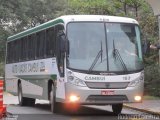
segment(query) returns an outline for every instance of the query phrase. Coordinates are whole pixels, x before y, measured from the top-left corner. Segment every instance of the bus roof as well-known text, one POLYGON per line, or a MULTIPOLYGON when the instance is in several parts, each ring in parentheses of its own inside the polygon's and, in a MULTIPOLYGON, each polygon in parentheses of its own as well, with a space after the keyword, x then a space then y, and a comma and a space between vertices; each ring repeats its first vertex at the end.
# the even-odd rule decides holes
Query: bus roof
POLYGON ((64 20, 66 24, 67 23, 73 21, 95 21, 99 22, 97 21, 113 22, 131 23, 138 24, 138 22, 134 19, 125 17, 113 16, 99 15, 68 15, 64 16, 59 17, 64 20))
POLYGON ((48 28, 56 25, 57 24, 67 24, 68 22, 89 21, 95 21, 100 22, 98 21, 109 22, 113 22, 128 23, 132 23, 137 24, 139 23, 135 20, 131 18, 123 17, 112 16, 96 15, 64 15, 66 16, 62 16, 56 19, 51 20, 47 22, 32 28, 19 33, 9 37, 8 38, 7 40, 10 41, 14 41, 12 40, 18 39, 25 36, 29 35, 48 28))
POLYGON ((31 34, 34 33, 35 33, 42 30, 53 26, 59 23, 63 23, 65 22, 61 19, 54 19, 56 20, 52 20, 48 22, 42 24, 32 28, 19 33, 9 37, 8 38, 7 40, 10 41, 14 41, 12 40, 18 39, 31 34))

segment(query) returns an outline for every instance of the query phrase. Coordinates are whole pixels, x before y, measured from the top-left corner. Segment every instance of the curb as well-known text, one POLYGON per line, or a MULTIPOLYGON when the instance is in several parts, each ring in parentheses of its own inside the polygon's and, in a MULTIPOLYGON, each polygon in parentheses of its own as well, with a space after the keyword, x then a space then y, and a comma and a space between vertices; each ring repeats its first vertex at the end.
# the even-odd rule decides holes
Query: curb
POLYGON ((160 116, 160 112, 156 112, 146 109, 139 108, 128 105, 124 104, 123 106, 126 108, 128 108, 142 112, 148 113, 153 115, 157 115, 160 116))

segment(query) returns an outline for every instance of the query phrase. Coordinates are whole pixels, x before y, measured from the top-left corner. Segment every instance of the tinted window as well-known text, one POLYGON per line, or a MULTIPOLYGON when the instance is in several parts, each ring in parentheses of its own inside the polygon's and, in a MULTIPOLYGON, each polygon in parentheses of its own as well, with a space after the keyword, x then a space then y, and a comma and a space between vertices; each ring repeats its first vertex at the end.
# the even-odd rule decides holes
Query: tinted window
POLYGON ((37 42, 36 40, 37 44, 36 55, 37 58, 44 58, 45 56, 44 52, 45 54, 45 31, 40 31, 42 32, 37 33, 37 42))
POLYGON ((46 31, 46 55, 47 57, 51 57, 54 56, 55 52, 55 34, 54 27, 49 29, 46 31))
POLYGON ((36 45, 35 44, 36 38, 35 34, 33 34, 29 36, 28 39, 28 59, 31 60, 35 59, 35 53, 36 45))

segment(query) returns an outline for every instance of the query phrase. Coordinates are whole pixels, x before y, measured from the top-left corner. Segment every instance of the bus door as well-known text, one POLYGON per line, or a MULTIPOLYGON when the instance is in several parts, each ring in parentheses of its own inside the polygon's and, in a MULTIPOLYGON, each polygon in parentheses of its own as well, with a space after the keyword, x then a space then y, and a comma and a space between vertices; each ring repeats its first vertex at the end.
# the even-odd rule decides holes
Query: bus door
POLYGON ((65 56, 64 51, 63 52, 62 47, 64 47, 62 44, 63 39, 64 41, 63 37, 65 37, 63 32, 64 30, 64 29, 63 25, 57 25, 56 28, 56 57, 58 70, 59 76, 57 76, 57 86, 56 97, 58 98, 65 99, 65 83, 64 76, 65 72, 64 74, 65 68, 64 60, 65 56))

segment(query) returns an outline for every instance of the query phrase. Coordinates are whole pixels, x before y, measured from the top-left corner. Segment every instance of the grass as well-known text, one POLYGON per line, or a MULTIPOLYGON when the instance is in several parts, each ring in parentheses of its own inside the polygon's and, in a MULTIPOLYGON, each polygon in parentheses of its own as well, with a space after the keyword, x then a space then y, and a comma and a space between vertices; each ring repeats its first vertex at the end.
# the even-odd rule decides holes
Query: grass
POLYGON ((160 97, 154 96, 144 96, 144 100, 160 100, 160 97))

